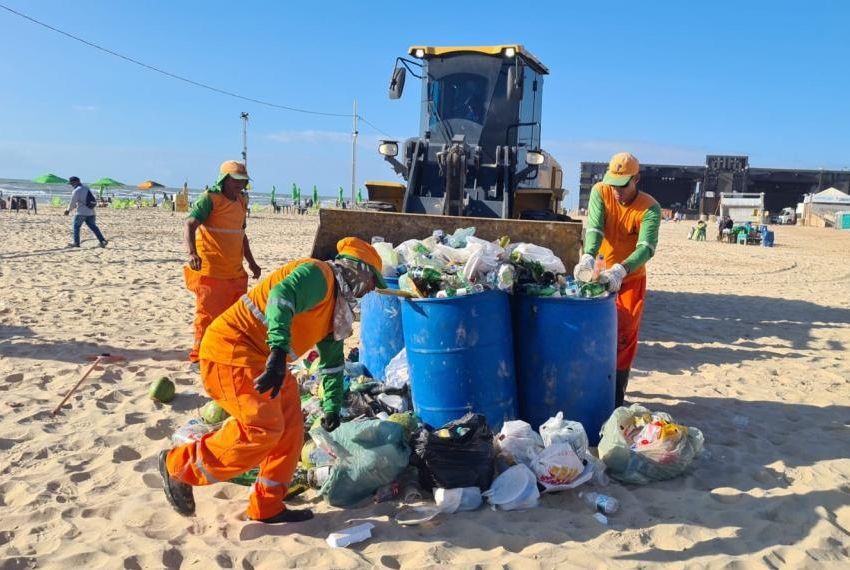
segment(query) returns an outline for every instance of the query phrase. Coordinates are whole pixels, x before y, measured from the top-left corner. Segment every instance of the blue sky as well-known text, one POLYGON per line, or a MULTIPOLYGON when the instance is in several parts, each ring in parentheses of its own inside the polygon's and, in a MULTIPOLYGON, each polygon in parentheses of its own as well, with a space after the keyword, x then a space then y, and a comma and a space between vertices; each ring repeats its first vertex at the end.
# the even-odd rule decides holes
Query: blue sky
MULTIPOLYGON (((113 50, 180 75, 258 99, 321 111, 348 114, 356 97, 360 113, 384 132, 403 140, 418 129, 418 90, 409 83, 403 100, 389 101, 385 91, 395 57, 414 44, 444 45, 522 43, 552 70, 545 81, 542 132, 544 145, 565 167, 565 185, 576 200, 579 161, 605 160, 616 151, 630 150, 644 162, 702 164, 706 153, 748 153, 751 165, 793 168, 850 168, 850 42, 847 37, 850 3, 837 1, 671 2, 432 2, 423 3, 333 2, 228 2, 195 0, 175 2, 0 0, 1 4, 113 50)), ((317 184, 324 195, 350 184, 351 120, 276 110, 213 93, 140 68, 35 25, 0 9, 3 49, 0 68, 0 177, 31 178, 47 171, 90 179, 108 176, 133 184, 149 177, 174 187, 186 181, 194 188, 213 181, 220 161, 239 157, 242 145, 240 111, 250 112, 248 163, 258 191, 317 184)), ((384 136, 361 124, 357 179, 396 179, 390 168, 377 156, 376 141, 384 136)))

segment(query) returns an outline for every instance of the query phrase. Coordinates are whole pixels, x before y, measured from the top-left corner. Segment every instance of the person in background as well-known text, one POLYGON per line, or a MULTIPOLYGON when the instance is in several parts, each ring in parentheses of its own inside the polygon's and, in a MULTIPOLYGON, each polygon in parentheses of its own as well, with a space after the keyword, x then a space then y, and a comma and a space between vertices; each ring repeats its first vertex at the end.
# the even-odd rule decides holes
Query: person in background
POLYGON ((72 231, 72 242, 68 244, 68 247, 80 247, 80 229, 84 223, 92 232, 98 240, 100 248, 105 248, 108 242, 96 224, 95 215, 96 199, 87 186, 81 184, 80 180, 76 175, 69 178, 68 184, 74 188, 68 208, 63 213, 68 216, 71 211, 76 209, 76 213, 73 220, 72 231))
POLYGON ((246 234, 247 199, 243 191, 249 179, 245 164, 232 160, 222 162, 216 184, 203 193, 194 204, 184 224, 184 239, 188 252, 188 261, 184 268, 184 278, 186 286, 196 297, 196 307, 194 323, 194 343, 189 355, 193 368, 197 367, 200 346, 205 330, 213 320, 247 292, 248 276, 243 267, 243 257, 247 263, 254 279, 260 278, 261 269, 253 257, 246 234))
POLYGON ((188 517, 195 512, 193 487, 227 481, 259 465, 259 474, 251 491, 247 513, 250 519, 266 523, 300 522, 312 518, 312 511, 287 509, 284 501, 304 443, 304 426, 297 383, 286 363, 317 346, 323 393, 321 425, 330 432, 339 427, 343 395, 344 339, 352 334, 355 302, 376 287, 386 287, 381 271, 381 258, 372 246, 358 238, 348 237, 338 241, 336 258, 326 262, 310 258, 293 261, 277 269, 213 321, 202 340, 200 352, 201 375, 206 391, 232 418, 219 429, 198 441, 160 452, 159 470, 167 500, 178 513, 188 517))
POLYGON ((625 152, 613 156, 602 182, 593 186, 590 194, 584 252, 574 270, 575 279, 582 281, 591 281, 597 254, 603 256, 606 268, 598 279, 605 284, 609 292, 619 292, 616 299, 617 317, 617 350, 615 403, 617 407, 623 405, 631 367, 636 352, 646 290, 646 262, 655 254, 662 211, 653 197, 637 189, 640 167, 637 157, 625 152))

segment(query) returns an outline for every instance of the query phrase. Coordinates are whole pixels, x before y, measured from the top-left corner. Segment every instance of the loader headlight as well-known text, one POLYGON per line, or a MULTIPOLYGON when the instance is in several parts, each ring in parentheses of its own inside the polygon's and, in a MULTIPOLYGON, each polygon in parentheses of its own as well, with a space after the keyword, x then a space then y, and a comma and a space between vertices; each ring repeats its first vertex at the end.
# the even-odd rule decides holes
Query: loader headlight
POLYGON ((381 141, 378 149, 379 153, 383 156, 389 157, 393 157, 397 156, 398 152, 398 143, 395 141, 381 141))
POLYGON ((416 49, 414 53, 415 57, 420 58, 420 59, 424 57, 425 53, 425 51, 424 50, 420 48, 421 49, 416 49))
POLYGON ((504 50, 504 54, 505 56, 510 58, 515 56, 516 55, 516 51, 514 47, 509 47, 504 50))
POLYGON ((542 152, 538 151, 527 151, 526 153, 525 160, 528 165, 537 166, 543 164, 545 158, 542 152))

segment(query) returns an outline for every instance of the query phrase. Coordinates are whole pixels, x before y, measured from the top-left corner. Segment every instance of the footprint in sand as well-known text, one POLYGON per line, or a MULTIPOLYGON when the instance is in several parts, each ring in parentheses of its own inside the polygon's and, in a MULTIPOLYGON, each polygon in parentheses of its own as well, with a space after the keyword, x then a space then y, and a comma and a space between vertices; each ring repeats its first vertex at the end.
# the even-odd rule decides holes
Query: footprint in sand
POLYGON ((85 481, 91 479, 91 474, 88 472, 77 472, 79 473, 74 473, 70 475, 69 480, 74 483, 80 483, 85 481))
POLYGON ((161 440, 170 436, 173 431, 170 420, 158 420, 155 426, 149 427, 145 429, 145 435, 148 439, 155 440, 161 440))
POLYGON ((163 488, 162 478, 159 475, 151 473, 143 474, 142 479, 144 483, 148 488, 153 489, 159 489, 163 488))
POLYGON ((132 425, 142 423, 146 421, 143 413, 137 412, 133 412, 125 415, 124 421, 126 425, 132 425))
POLYGON ((135 450, 125 445, 121 445, 113 451, 113 463, 117 463, 131 461, 135 461, 141 459, 141 454, 135 450))

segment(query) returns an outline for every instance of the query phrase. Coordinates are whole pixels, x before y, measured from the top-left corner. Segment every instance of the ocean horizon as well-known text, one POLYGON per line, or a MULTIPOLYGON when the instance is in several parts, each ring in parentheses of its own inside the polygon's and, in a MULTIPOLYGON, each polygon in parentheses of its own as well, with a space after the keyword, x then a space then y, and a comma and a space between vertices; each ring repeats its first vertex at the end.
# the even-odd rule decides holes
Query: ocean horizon
MULTIPOLYGON (((33 196, 39 204, 49 205, 54 197, 58 197, 67 203, 73 190, 66 183, 58 184, 42 184, 33 182, 29 180, 0 178, 0 192, 4 196, 16 195, 25 196, 33 196)), ((158 202, 162 200, 162 193, 170 195, 182 190, 182 186, 178 187, 160 187, 150 190, 139 189, 135 186, 124 186, 106 187, 103 192, 104 197, 133 198, 149 198, 156 195, 158 202)), ((260 204, 267 204, 272 192, 253 189, 248 193, 258 200, 263 200, 260 204)), ((291 190, 284 191, 276 190, 276 201, 281 202, 291 199, 291 190)), ((205 189, 188 187, 190 200, 194 200, 205 189)), ((319 194, 319 202, 336 201, 337 194, 329 195, 319 194)), ((312 189, 308 190, 302 189, 302 199, 310 198, 312 194, 312 189)), ((94 194, 99 194, 99 188, 92 187, 90 183, 83 182, 83 184, 89 186, 94 194)), ((350 190, 345 190, 344 197, 349 200, 350 190)))

